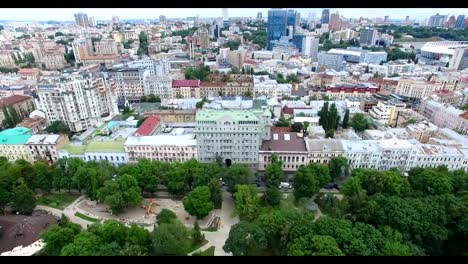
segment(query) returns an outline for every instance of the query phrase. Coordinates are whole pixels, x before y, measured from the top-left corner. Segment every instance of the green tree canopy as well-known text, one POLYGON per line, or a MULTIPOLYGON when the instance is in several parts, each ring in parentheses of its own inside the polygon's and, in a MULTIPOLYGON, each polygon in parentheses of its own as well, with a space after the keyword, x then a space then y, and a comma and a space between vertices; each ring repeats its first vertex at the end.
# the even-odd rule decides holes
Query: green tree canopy
POLYGON ((210 194, 210 189, 206 186, 201 187, 197 187, 187 194, 183 201, 184 209, 191 215, 195 216, 200 219, 208 215, 214 207, 210 194))
POLYGON ((255 186, 242 184, 240 185, 236 185, 237 192, 234 195, 235 206, 235 210, 239 217, 248 221, 253 221, 257 216, 259 212, 260 207, 259 198, 257 194, 257 190, 255 186))

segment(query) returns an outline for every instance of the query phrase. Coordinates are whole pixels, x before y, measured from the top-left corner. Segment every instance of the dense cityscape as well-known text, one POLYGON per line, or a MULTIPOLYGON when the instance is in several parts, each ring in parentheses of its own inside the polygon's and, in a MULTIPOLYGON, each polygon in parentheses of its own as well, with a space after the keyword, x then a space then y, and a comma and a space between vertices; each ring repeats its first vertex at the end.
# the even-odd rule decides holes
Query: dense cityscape
POLYGON ((0 210, 0 256, 386 256, 441 256, 468 255, 468 35, 468 9, 448 15, 440 8, 427 18, 393 18, 391 13, 382 17, 373 17, 371 8, 362 12, 366 17, 345 17, 340 10, 324 9, 317 13, 285 9, 271 9, 254 17, 235 17, 228 15, 233 9, 223 8, 219 14, 181 18, 167 17, 155 9, 158 18, 123 20, 116 15, 102 20, 77 10, 72 21, 0 21, 0 210))

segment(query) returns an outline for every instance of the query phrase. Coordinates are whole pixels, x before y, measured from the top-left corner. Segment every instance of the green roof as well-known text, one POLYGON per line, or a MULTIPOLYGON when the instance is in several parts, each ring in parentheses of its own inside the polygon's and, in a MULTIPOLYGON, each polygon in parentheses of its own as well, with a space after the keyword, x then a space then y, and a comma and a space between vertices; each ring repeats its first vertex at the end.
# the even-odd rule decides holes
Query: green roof
POLYGON ((86 149, 86 152, 124 152, 124 144, 125 140, 123 139, 116 139, 114 140, 110 140, 100 141, 96 140, 89 143, 86 149))
POLYGON ((111 140, 106 140, 102 141, 96 140, 89 142, 89 144, 79 145, 66 144, 61 150, 66 151, 72 155, 81 155, 87 152, 124 152, 124 144, 125 140, 122 138, 111 140))
POLYGON ((3 145, 20 145, 25 144, 27 140, 31 137, 30 130, 30 129, 23 127, 14 127, 16 128, 7 129, 3 131, 0 132, 0 144, 3 145))
POLYGON ((84 154, 85 151, 87 146, 85 145, 78 146, 76 145, 66 144, 61 150, 67 151, 69 154, 76 155, 84 154))
POLYGON ((254 111, 250 110, 220 110, 208 109, 205 109, 197 111, 196 116, 196 121, 217 121, 222 118, 226 116, 230 117, 231 118, 236 121, 259 121, 258 117, 257 116, 254 111))

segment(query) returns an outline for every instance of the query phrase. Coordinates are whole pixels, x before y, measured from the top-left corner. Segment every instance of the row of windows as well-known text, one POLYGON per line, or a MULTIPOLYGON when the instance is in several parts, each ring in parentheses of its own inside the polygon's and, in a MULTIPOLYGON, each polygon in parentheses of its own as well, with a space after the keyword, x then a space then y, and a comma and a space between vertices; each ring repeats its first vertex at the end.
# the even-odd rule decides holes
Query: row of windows
POLYGON ((125 147, 130 151, 140 150, 153 151, 191 151, 195 150, 193 148, 179 147, 125 147))

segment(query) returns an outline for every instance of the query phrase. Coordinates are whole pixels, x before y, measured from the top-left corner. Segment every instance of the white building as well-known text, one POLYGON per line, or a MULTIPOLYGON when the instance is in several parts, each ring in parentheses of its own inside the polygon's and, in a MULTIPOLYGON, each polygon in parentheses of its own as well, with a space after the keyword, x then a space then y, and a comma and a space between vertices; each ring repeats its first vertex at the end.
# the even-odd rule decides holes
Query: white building
POLYGON ((112 116, 116 114, 116 100, 110 87, 104 85, 98 86, 97 80, 91 76, 83 74, 84 75, 64 75, 51 79, 49 83, 44 82, 38 85, 37 92, 38 97, 34 101, 37 109, 45 113, 49 123, 55 121, 64 121, 70 128, 72 132, 76 132, 83 131, 102 120, 102 115, 112 116))
POLYGON ((172 85, 172 80, 168 76, 160 75, 162 76, 156 75, 146 75, 143 82, 144 86, 144 94, 147 95, 153 94, 160 97, 161 98, 172 98, 173 96, 172 85))
POLYGON ((145 159, 162 161, 167 162, 184 162, 193 159, 197 159, 197 141, 193 135, 188 134, 186 135, 161 135, 137 137, 128 137, 125 143, 125 150, 128 154, 129 162, 132 163, 136 162, 140 159, 146 158, 145 159))
POLYGON ((270 79, 268 75, 254 75, 254 90, 255 96, 261 96, 263 95, 269 97, 267 98, 275 97, 282 98, 280 97, 287 96, 291 96, 292 85, 290 84, 278 84, 276 80, 274 80, 270 79))
POLYGON ((467 112, 463 111, 452 106, 439 103, 432 100, 425 100, 421 102, 420 109, 420 113, 427 118, 437 126, 442 128, 446 127, 454 130, 464 135, 468 134, 468 119, 467 112))

